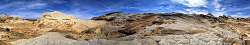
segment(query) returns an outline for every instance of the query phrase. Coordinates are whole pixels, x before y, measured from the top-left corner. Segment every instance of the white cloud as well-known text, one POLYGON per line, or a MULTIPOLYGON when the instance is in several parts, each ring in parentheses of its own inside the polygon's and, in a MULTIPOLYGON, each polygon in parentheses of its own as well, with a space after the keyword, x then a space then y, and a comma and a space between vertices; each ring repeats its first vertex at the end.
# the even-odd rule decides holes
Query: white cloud
POLYGON ((177 10, 173 12, 183 13, 188 14, 187 12, 181 10, 177 10))
POLYGON ((247 7, 234 9, 232 10, 228 10, 226 11, 235 12, 245 10, 249 10, 250 8, 250 6, 247 7))
POLYGON ((27 18, 35 18, 39 16, 41 12, 30 11, 28 10, 35 9, 42 8, 47 6, 49 4, 45 3, 42 3, 34 1, 36 2, 27 2, 21 1, 17 1, 15 2, 11 2, 6 4, 2 4, 0 7, 0 10, 3 9, 16 8, 14 9, 9 9, 12 11, 10 12, 6 12, 11 15, 16 16, 27 18))
POLYGON ((79 9, 75 9, 73 10, 65 11, 61 11, 61 12, 71 15, 75 16, 80 19, 89 19, 93 17, 94 17, 96 16, 86 12, 89 12, 84 10, 79 9))
POLYGON ((46 6, 48 4, 46 3, 33 3, 35 4, 31 4, 26 7, 28 7, 32 8, 37 7, 46 6))
POLYGON ((212 3, 212 6, 213 4, 214 8, 217 8, 214 10, 218 11, 222 10, 219 8, 222 8, 222 6, 219 2, 219 0, 214 0, 212 3))
POLYGON ((29 11, 13 11, 15 12, 10 12, 11 17, 12 16, 16 16, 24 18, 36 18, 41 16, 41 12, 37 12, 29 11))
POLYGON ((239 12, 234 15, 230 15, 230 16, 235 17, 241 17, 246 18, 250 16, 244 15, 242 14, 244 13, 239 12))
POLYGON ((193 8, 200 7, 204 7, 211 8, 206 6, 211 5, 212 5, 212 8, 214 8, 214 11, 210 12, 211 13, 215 15, 213 16, 221 16, 227 13, 226 12, 225 10, 226 8, 225 9, 221 3, 218 3, 222 0, 212 0, 211 4, 207 4, 210 3, 206 0, 170 0, 173 2, 179 3, 185 5, 189 7, 193 7, 189 9, 185 9, 186 12, 184 13, 193 14, 205 14, 210 13, 206 10, 199 9, 195 9, 193 8))
POLYGON ((173 2, 179 3, 185 5, 189 7, 206 7, 208 2, 207 0, 170 0, 173 2))
POLYGON ((225 15, 227 13, 224 11, 220 11, 222 12, 213 12, 212 14, 217 17, 220 16, 225 15))
MULTIPOLYGON (((223 0, 213 0, 212 3, 211 3, 215 11, 211 13, 215 14, 213 15, 216 16, 229 15, 228 13, 227 15, 227 12, 231 12, 236 11, 234 12, 238 11, 250 9, 250 7, 247 7, 239 9, 226 10, 226 7, 222 7, 225 6, 219 2, 223 0)), ((239 12, 237 13, 232 15, 230 14, 231 15, 229 16, 236 17, 244 17, 242 18, 249 17, 242 14, 244 13, 239 12)))
POLYGON ((185 9, 186 13, 191 14, 207 14, 209 13, 205 10, 201 10, 189 9, 185 9))
POLYGON ((66 3, 68 1, 60 0, 51 0, 51 2, 58 4, 66 3))
MULTIPOLYGON (((210 13, 206 10, 202 10, 196 9, 197 10, 193 9, 187 9, 185 10, 187 14, 207 14, 210 13)), ((213 12, 212 14, 217 17, 220 16, 224 15, 226 12, 222 11, 218 12, 220 11, 215 11, 217 12, 213 12)))
POLYGON ((0 9, 3 9, 15 6, 23 6, 20 4, 23 4, 23 2, 11 2, 13 3, 4 4, 0 6, 0 9))
POLYGON ((225 9, 227 8, 224 8, 222 4, 218 3, 221 1, 219 0, 213 0, 212 4, 215 10, 215 12, 217 12, 226 13, 225 9))
POLYGON ((5 9, 12 8, 16 8, 16 9, 12 11, 21 10, 25 10, 34 9, 46 7, 48 4, 47 3, 33 2, 28 2, 18 1, 16 2, 11 2, 6 4, 2 4, 0 7, 0 9, 5 9))
POLYGON ((214 16, 219 16, 226 15, 226 12, 228 12, 224 10, 227 8, 224 8, 222 4, 219 2, 222 0, 213 0, 211 5, 213 6, 214 10, 213 12, 212 12, 214 16))
POLYGON ((46 7, 48 4, 46 3, 27 3, 27 4, 21 7, 19 7, 15 10, 21 10, 34 9, 38 9, 46 7))

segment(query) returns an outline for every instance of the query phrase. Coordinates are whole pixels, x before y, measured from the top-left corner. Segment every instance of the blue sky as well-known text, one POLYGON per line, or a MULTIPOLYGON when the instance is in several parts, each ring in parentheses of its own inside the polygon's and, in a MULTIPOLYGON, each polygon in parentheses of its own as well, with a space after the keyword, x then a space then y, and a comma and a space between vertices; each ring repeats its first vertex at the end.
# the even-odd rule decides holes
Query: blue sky
POLYGON ((11 15, 18 16, 26 18, 35 18, 41 16, 41 14, 47 11, 59 11, 72 15, 76 16, 83 19, 88 19, 95 16, 99 16, 110 12, 114 12, 118 11, 126 13, 151 13, 149 12, 156 13, 160 13, 177 12, 191 14, 195 13, 198 14, 204 14, 211 13, 215 15, 216 16, 225 15, 229 15, 235 17, 246 17, 250 16, 250 0, 0 0, 0 12, 3 12, 11 15))

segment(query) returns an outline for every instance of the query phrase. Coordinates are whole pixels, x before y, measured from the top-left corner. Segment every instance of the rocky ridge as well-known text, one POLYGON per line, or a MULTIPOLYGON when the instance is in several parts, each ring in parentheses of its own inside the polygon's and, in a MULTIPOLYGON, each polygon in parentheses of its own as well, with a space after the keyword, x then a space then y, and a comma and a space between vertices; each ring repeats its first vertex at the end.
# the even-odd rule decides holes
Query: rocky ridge
POLYGON ((110 13, 99 17, 94 17, 90 20, 80 20, 73 16, 68 15, 60 12, 54 11, 56 12, 50 12, 44 13, 42 17, 35 20, 24 19, 16 17, 6 16, 0 16, 0 41, 0 45, 6 44, 11 45, 237 45, 250 44, 246 42, 250 39, 249 30, 250 26, 249 19, 245 18, 236 18, 225 16, 214 17, 212 14, 193 14, 171 13, 151 13, 135 14, 125 15, 119 12, 110 13))

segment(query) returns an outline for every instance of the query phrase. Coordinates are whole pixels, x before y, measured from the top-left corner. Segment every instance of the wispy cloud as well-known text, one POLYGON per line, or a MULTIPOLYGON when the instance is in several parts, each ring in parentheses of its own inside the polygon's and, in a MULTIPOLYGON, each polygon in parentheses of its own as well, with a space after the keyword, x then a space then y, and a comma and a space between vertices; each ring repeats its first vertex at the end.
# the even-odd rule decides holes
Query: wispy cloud
POLYGON ((198 10, 190 9, 186 9, 186 11, 190 14, 206 14, 209 13, 205 10, 198 10))
POLYGON ((23 10, 36 9, 40 9, 45 7, 49 4, 45 3, 27 3, 27 4, 20 7, 15 10, 23 10))
POLYGON ((20 4, 23 4, 23 2, 10 2, 12 3, 5 4, 0 4, 1 5, 0 8, 0 9, 11 8, 9 7, 19 6, 23 6, 20 4))
POLYGON ((209 11, 202 9, 198 9, 201 7, 207 7, 208 3, 208 1, 206 0, 170 0, 175 3, 184 5, 188 7, 191 7, 189 8, 182 8, 185 10, 180 11, 180 10, 176 12, 180 12, 190 14, 207 14, 208 12, 209 11))
POLYGON ((23 10, 36 9, 42 8, 47 6, 49 4, 45 3, 37 2, 36 1, 32 2, 18 1, 14 1, 16 2, 10 2, 5 4, 0 4, 1 5, 0 8, 1 9, 6 9, 15 11, 16 10, 23 10), (16 8, 14 9, 9 9, 11 8, 16 8))
MULTIPOLYGON (((128 0, 123 0, 119 1, 115 0, 104 1, 90 0, 76 0, 72 1, 68 0, 34 0, 32 1, 0 1, 0 12, 4 12, 4 11, 9 13, 18 15, 22 15, 22 17, 29 15, 28 17, 36 16, 39 15, 45 11, 51 10, 56 11, 60 11, 77 16, 81 18, 90 18, 94 16, 98 16, 109 12, 120 11, 122 11, 126 13, 141 13, 154 12, 152 13, 159 12, 179 12, 193 14, 193 13, 200 14, 204 14, 211 13, 215 15, 215 16, 226 15, 235 15, 233 16, 240 15, 247 15, 249 11, 246 10, 250 10, 250 6, 243 5, 241 6, 237 6, 233 5, 234 8, 237 8, 238 9, 231 9, 233 8, 229 6, 232 4, 226 4, 233 1, 214 0, 153 0, 155 1, 149 0, 138 0, 134 1, 128 0), (237 14, 235 13, 240 12, 244 14, 237 14), (239 8, 236 7, 241 7, 239 8), (247 12, 242 12, 245 11, 247 12)), ((243 0, 238 0, 241 1, 243 0)))
POLYGON ((42 13, 38 12, 28 11, 19 11, 17 12, 10 12, 11 17, 12 16, 16 16, 24 18, 35 18, 40 17, 42 13))
POLYGON ((4 12, 11 15, 16 16, 27 18, 34 18, 39 16, 42 12, 32 11, 30 10, 35 9, 37 9, 46 7, 48 4, 47 3, 35 2, 37 1, 31 2, 19 1, 16 1, 7 3, 3 4, 0 4, 1 6, 0 7, 0 11, 3 12, 4 12))
POLYGON ((250 8, 250 6, 242 8, 238 8, 233 10, 226 10, 228 11, 235 12, 245 10, 249 10, 250 8))
POLYGON ((35 4, 31 4, 26 7, 34 8, 37 7, 46 6, 48 4, 46 3, 33 3, 35 4))
POLYGON ((220 16, 225 15, 227 11, 225 11, 226 7, 225 9, 222 4, 219 2, 222 0, 214 0, 212 1, 212 5, 214 9, 214 11, 212 13, 216 16, 220 16))
MULTIPOLYGON (((180 4, 184 5, 188 7, 191 7, 189 8, 184 8, 184 10, 182 12, 184 11, 185 13, 192 14, 204 14, 211 13, 215 15, 213 16, 219 16, 224 15, 228 12, 224 10, 227 8, 223 7, 225 5, 223 5, 219 2, 222 0, 212 0, 206 1, 208 0, 171 0, 172 2, 176 2, 180 4), (206 9, 200 9, 201 7, 204 8, 209 8, 213 11, 210 11, 206 9), (211 1, 212 2, 208 2, 210 1, 211 1)), ((246 9, 248 9, 247 7, 246 9)))
POLYGON ((172 2, 176 2, 187 6, 190 7, 206 7, 207 3, 207 0, 171 0, 172 2))
POLYGON ((212 3, 212 4, 214 7, 216 11, 222 11, 226 8, 222 8, 223 4, 222 6, 219 2, 219 0, 214 0, 212 3))
POLYGON ((244 14, 241 12, 239 12, 233 15, 231 15, 229 16, 236 17, 241 17, 246 18, 250 16, 246 15, 242 15, 244 14))
MULTIPOLYGON (((76 9, 72 9, 74 10, 64 11, 60 11, 69 15, 77 16, 76 17, 78 18, 83 19, 89 19, 93 17, 94 17, 96 16, 90 13, 86 10, 76 9)), ((98 12, 97 10, 96 12, 98 12)))

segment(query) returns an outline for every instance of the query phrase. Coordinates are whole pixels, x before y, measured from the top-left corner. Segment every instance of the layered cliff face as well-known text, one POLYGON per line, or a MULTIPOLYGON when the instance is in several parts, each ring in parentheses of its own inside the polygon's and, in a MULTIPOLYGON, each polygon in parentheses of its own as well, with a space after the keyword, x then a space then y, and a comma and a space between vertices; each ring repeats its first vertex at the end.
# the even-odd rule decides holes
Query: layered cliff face
POLYGON ((59 12, 47 12, 49 13, 44 13, 42 17, 35 20, 31 20, 16 18, 9 16, 1 16, 0 28, 1 33, 0 38, 0 44, 19 45, 233 45, 231 44, 237 45, 241 45, 246 44, 244 40, 249 40, 249 30, 250 26, 248 19, 244 18, 234 18, 225 16, 215 17, 210 14, 205 15, 203 14, 193 14, 171 13, 165 13, 159 14, 151 13, 137 14, 125 15, 121 13, 117 12, 111 13, 101 16, 92 18, 91 20, 81 20, 63 13, 59 12))
MULTIPOLYGON (((238 32, 234 32, 237 30, 231 28, 236 28, 234 27, 230 27, 222 25, 228 22, 226 21, 235 20, 222 17, 215 17, 207 15, 190 15, 178 13, 172 14, 157 14, 149 13, 147 14, 139 14, 119 16, 114 17, 114 15, 109 15, 97 17, 93 18, 93 20, 105 20, 109 22, 104 26, 104 31, 108 32, 107 35, 109 36, 106 36, 112 39, 110 40, 130 40, 145 39, 143 38, 149 39, 156 40, 154 41, 161 45, 175 45, 179 44, 190 45, 190 44, 195 45, 222 45, 227 44, 225 45, 237 44, 241 44, 241 35, 238 34, 238 32), (112 20, 109 19, 111 18, 112 20)), ((230 25, 232 24, 227 24, 230 25)))

